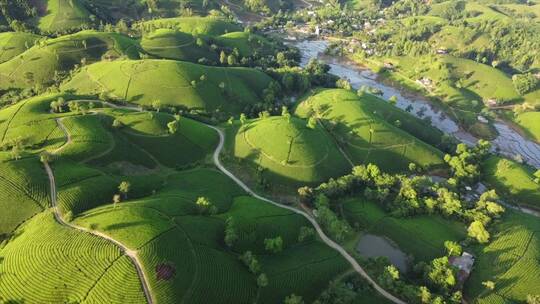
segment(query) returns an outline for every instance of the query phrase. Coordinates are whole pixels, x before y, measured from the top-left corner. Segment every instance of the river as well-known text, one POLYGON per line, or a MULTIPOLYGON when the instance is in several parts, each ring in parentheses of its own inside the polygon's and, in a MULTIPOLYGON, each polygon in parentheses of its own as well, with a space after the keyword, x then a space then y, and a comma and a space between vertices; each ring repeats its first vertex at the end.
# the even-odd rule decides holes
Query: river
MULTIPOLYGON (((368 69, 364 68, 345 58, 325 55, 324 52, 328 45, 326 40, 299 40, 288 43, 301 50, 301 66, 305 66, 311 58, 317 58, 327 63, 331 68, 330 73, 349 80, 354 89, 366 86, 380 90, 383 98, 387 100, 392 96, 396 96, 398 100, 397 105, 400 109, 412 108, 411 114, 421 118, 430 117, 433 126, 469 145, 473 145, 478 141, 476 137, 462 129, 455 121, 435 105, 424 99, 407 94, 402 90, 383 83, 379 78, 377 74, 368 69)), ((492 142, 493 151, 514 159, 517 154, 526 162, 536 168, 540 168, 540 145, 524 137, 502 121, 498 121, 493 124, 499 134, 492 142)))

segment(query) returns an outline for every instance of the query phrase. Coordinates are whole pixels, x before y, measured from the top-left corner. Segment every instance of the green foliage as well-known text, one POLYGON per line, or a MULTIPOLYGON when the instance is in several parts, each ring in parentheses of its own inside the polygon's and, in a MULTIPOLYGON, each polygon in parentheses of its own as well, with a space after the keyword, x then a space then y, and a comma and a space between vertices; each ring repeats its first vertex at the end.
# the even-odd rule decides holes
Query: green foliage
POLYGON ((337 142, 349 157, 356 164, 371 162, 381 166, 385 170, 393 172, 407 170, 409 163, 413 162, 422 167, 441 167, 443 162, 441 152, 402 130, 420 135, 425 134, 425 138, 429 137, 431 142, 440 140, 432 129, 413 119, 407 113, 401 113, 399 109, 379 100, 371 95, 366 95, 361 99, 353 92, 342 90, 331 89, 321 91, 302 101, 297 107, 295 113, 301 117, 310 117, 316 113, 327 130, 335 137, 337 142), (394 126, 393 122, 398 116, 402 122, 401 130, 394 126), (359 119, 367 122, 362 124, 357 123, 359 119))
POLYGON ((485 228, 481 221, 473 221, 469 226, 468 231, 468 235, 472 238, 476 239, 479 243, 486 243, 489 241, 490 235, 488 231, 485 228))
POLYGON ((535 90, 538 86, 540 82, 534 75, 530 73, 525 73, 527 74, 517 74, 512 77, 513 84, 517 91, 520 95, 524 95, 535 90))
POLYGON ((268 251, 275 254, 281 252, 283 249, 283 240, 281 236, 278 236, 274 238, 268 238, 264 240, 265 248, 268 251))
POLYGON ((442 292, 447 292, 453 288, 457 283, 454 271, 450 265, 447 257, 442 257, 433 260, 431 264, 428 267, 426 275, 429 282, 434 288, 436 288, 442 292))
POLYGON ((444 243, 447 253, 448 256, 460 256, 462 253, 462 248, 457 242, 451 241, 445 241, 444 243))

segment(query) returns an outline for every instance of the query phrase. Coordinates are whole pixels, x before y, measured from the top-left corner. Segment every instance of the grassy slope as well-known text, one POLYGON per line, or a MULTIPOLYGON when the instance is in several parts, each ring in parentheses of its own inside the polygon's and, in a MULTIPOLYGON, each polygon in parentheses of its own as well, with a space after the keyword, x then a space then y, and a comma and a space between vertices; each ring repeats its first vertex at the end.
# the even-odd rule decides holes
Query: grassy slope
POLYGON ((322 118, 326 120, 327 127, 336 138, 349 156, 356 163, 374 163, 389 171, 398 171, 405 170, 410 162, 414 162, 425 167, 439 167, 443 165, 442 152, 426 144, 413 136, 389 123, 385 119, 393 121, 399 119, 402 123, 402 130, 418 131, 427 139, 433 142, 440 138, 440 133, 431 128, 424 126, 409 115, 397 110, 392 111, 387 103, 369 95, 359 98, 353 92, 338 89, 336 90, 324 90, 306 99, 299 104, 296 110, 297 114, 303 117, 309 116, 315 109, 319 109, 322 118), (330 125, 332 121, 338 124, 334 127, 330 125), (375 130, 370 137, 370 129, 375 130))
POLYGON ((290 122, 282 117, 272 117, 252 121, 241 127, 237 125, 231 127, 228 133, 228 147, 231 154, 250 163, 254 167, 264 167, 263 177, 271 182, 294 185, 319 183, 331 177, 341 176, 349 170, 350 166, 336 147, 332 139, 320 125, 310 130, 306 125, 306 121, 292 117, 290 122))
POLYGON ((83 31, 75 34, 63 36, 59 38, 46 40, 43 44, 39 44, 6 62, 0 64, 0 88, 32 88, 37 84, 47 84, 52 80, 56 72, 68 71, 78 64, 80 65, 83 58, 89 63, 101 60, 103 55, 114 57, 126 56, 128 58, 135 59, 139 56, 138 51, 139 47, 136 41, 117 33, 107 33, 91 31, 83 31))
POLYGON ((521 205, 529 206, 535 208, 540 208, 540 186, 534 182, 533 170, 517 163, 513 161, 496 157, 491 157, 484 163, 483 167, 484 177, 487 182, 494 187, 499 193, 509 195, 509 199, 521 205))
POLYGON ((217 60, 218 55, 206 46, 199 47, 196 43, 196 38, 190 34, 170 29, 159 29, 144 36, 141 42, 142 48, 147 52, 152 55, 163 58, 193 62, 197 62, 199 58, 206 58, 210 60, 217 60))
POLYGON ((515 122, 525 131, 528 136, 538 142, 540 142, 540 112, 526 112, 521 114, 520 114, 515 118, 515 122))
POLYGON ((240 111, 246 105, 260 100, 259 96, 272 79, 264 73, 253 69, 245 68, 231 68, 209 67, 186 62, 180 62, 165 60, 144 60, 142 61, 119 61, 94 64, 86 67, 70 81, 61 87, 65 90, 72 89, 82 94, 89 94, 107 91, 114 95, 133 103, 144 105, 151 105, 153 101, 160 100, 163 105, 180 106, 209 112, 218 109, 225 111, 240 111), (226 85, 223 91, 219 86, 222 82, 226 85), (206 80, 200 81, 202 75, 206 75, 206 80), (192 85, 191 81, 197 81, 196 86, 192 85))
POLYGON ((39 29, 45 32, 61 32, 79 28, 84 25, 90 25, 93 23, 90 17, 91 13, 86 8, 83 1, 79 0, 37 0, 40 2, 39 6, 46 8, 46 12, 36 20, 37 25, 39 29))
POLYGON ((269 286, 260 290, 259 301, 266 303, 281 302, 284 297, 294 292, 301 295, 307 300, 312 300, 331 278, 346 269, 346 263, 334 252, 317 241, 298 243, 296 239, 300 227, 309 224, 299 216, 248 197, 243 196, 243 192, 222 174, 210 169, 198 169, 175 174, 169 178, 166 186, 152 196, 120 204, 115 208, 109 205, 86 212, 76 219, 77 224, 88 226, 95 224, 98 229, 126 243, 129 247, 140 250, 146 271, 150 273, 151 285, 158 301, 166 303, 184 301, 192 303, 224 302, 237 303, 250 302, 257 298, 257 288, 253 277, 236 257, 245 250, 252 250, 258 257, 263 270, 269 276, 269 286), (230 216, 235 219, 239 240, 231 250, 223 244, 224 220, 230 216), (198 196, 207 196, 220 212, 214 216, 198 216, 194 203, 198 196), (283 235, 285 249, 282 254, 268 255, 264 251, 263 239, 283 235), (172 279, 157 279, 156 272, 159 266, 164 264, 172 266, 176 271, 172 279))
POLYGON ((220 35, 231 32, 235 32, 241 30, 240 26, 222 18, 216 17, 200 17, 184 17, 160 19, 142 22, 142 26, 150 26, 158 28, 173 28, 187 33, 196 34, 200 34, 214 36, 220 35))
POLYGON ((475 303, 481 304, 496 303, 509 303, 524 302, 529 294, 533 295, 538 293, 538 286, 540 286, 540 266, 539 262, 540 246, 540 223, 536 217, 508 210, 503 220, 494 226, 491 233, 492 237, 491 243, 484 247, 478 247, 475 251, 477 258, 474 269, 465 289, 465 295, 476 299, 475 303), (495 281, 495 291, 488 291, 481 283, 487 280, 495 281))
POLYGON ((3 300, 30 303, 38 303, 91 302, 98 302, 106 299, 107 303, 141 303, 145 301, 139 279, 133 266, 128 258, 123 255, 118 248, 107 241, 60 225, 56 223, 51 212, 48 211, 38 215, 17 230, 18 236, 13 238, 5 247, 0 249, 0 254, 3 258, 0 268, 2 275, 0 279, 0 296, 3 300), (109 292, 112 286, 120 287, 113 293, 109 292))
POLYGON ((444 254, 444 243, 446 240, 461 241, 466 235, 464 224, 450 221, 434 215, 420 216, 402 219, 390 217, 377 204, 360 199, 350 199, 343 203, 345 216, 351 224, 358 224, 361 229, 367 232, 387 237, 396 243, 405 253, 413 255, 417 261, 428 261, 444 254))
POLYGON ((29 33, 21 32, 7 32, 3 33, 0 33, 0 63, 3 63, 24 52, 29 48, 33 46, 37 40, 41 38, 41 36, 29 33))
POLYGON ((29 158, 16 161, 0 162, 0 211, 0 234, 6 234, 14 232, 15 228, 26 220, 30 218, 44 209, 49 207, 50 203, 48 195, 48 186, 45 174, 36 158, 29 158))

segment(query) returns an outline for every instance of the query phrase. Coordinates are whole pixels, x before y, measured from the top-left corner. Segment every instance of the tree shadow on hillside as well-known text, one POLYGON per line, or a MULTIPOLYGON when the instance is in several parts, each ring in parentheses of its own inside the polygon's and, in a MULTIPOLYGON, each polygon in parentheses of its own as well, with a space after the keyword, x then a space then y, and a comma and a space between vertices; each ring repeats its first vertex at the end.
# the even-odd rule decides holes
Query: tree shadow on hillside
POLYGON ((109 231, 112 230, 118 230, 127 228, 137 226, 151 225, 153 222, 149 220, 142 220, 138 221, 128 222, 121 223, 117 223, 105 226, 104 228, 103 226, 103 230, 109 231))

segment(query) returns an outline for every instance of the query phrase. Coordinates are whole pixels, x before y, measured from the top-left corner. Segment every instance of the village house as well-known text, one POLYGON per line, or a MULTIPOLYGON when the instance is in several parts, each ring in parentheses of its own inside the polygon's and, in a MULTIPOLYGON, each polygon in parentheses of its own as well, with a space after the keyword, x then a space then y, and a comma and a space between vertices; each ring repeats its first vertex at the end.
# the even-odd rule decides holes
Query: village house
POLYGON ((439 55, 444 55, 448 54, 448 50, 444 48, 440 48, 436 50, 436 53, 439 55))
POLYGON ((477 120, 482 123, 486 124, 489 123, 488 119, 483 116, 479 115, 478 117, 477 115, 477 120))
POLYGON ((494 98, 491 98, 489 99, 484 103, 489 107, 496 107, 498 105, 498 101, 494 98))
POLYGON ((467 280, 471 273, 475 260, 474 256, 467 252, 463 252, 462 256, 453 256, 449 258, 449 264, 458 269, 457 278, 459 287, 462 287, 465 281, 467 280))
POLYGON ((426 88, 432 88, 433 86, 433 81, 430 79, 426 77, 419 78, 421 79, 416 80, 416 84, 417 83, 422 86, 426 88))

